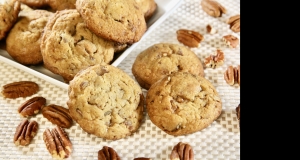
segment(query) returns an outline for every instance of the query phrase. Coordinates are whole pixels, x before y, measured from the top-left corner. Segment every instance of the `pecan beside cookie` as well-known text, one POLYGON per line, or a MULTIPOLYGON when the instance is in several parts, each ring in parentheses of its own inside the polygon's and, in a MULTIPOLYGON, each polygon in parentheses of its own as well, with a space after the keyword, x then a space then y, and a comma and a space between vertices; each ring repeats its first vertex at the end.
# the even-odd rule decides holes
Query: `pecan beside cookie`
POLYGON ((43 97, 37 96, 39 97, 34 97, 26 101, 22 104, 19 106, 18 111, 18 112, 21 116, 26 117, 31 116, 38 113, 45 104, 46 103, 46 99, 43 97))
POLYGON ((56 105, 52 104, 47 106, 46 106, 42 108, 42 112, 43 116, 49 120, 52 123, 64 128, 70 128, 72 126, 73 120, 71 117, 68 109, 61 106, 56 105))
POLYGON ((107 146, 103 146, 103 148, 102 149, 98 151, 98 160, 120 160, 120 158, 116 151, 112 148, 107 146))
POLYGON ((27 97, 32 95, 38 92, 39 91, 39 87, 37 83, 30 81, 18 81, 20 82, 15 82, 4 85, 3 88, 2 92, 1 92, 4 97, 7 98, 15 99, 21 97, 27 97))
POLYGON ((224 73, 224 78, 227 84, 231 85, 231 86, 237 83, 239 86, 240 84, 240 65, 237 66, 239 67, 228 66, 227 70, 224 73))
POLYGON ((37 133, 38 127, 38 123, 36 121, 32 121, 30 122, 26 119, 24 119, 17 127, 14 135, 14 139, 13 140, 15 145, 19 146, 20 145, 24 146, 28 145, 37 133))
POLYGON ((194 160, 194 153, 192 148, 189 144, 181 142, 178 143, 178 144, 174 146, 170 156, 170 160, 194 160))
POLYGON ((214 69, 224 64, 224 54, 222 50, 218 49, 217 49, 215 53, 216 54, 213 54, 205 58, 204 63, 207 68, 212 68, 214 69))
POLYGON ((176 31, 177 35, 177 40, 183 44, 189 47, 198 47, 200 43, 203 39, 205 37, 199 33, 195 31, 184 29, 180 29, 176 31))
POLYGON ((202 9, 209 15, 213 17, 221 17, 224 12, 224 15, 227 11, 226 8, 225 8, 218 2, 214 0, 202 0, 201 3, 202 9))
POLYGON ((240 32, 240 15, 236 15, 231 17, 227 20, 227 24, 231 25, 230 26, 230 29, 234 32, 240 32))

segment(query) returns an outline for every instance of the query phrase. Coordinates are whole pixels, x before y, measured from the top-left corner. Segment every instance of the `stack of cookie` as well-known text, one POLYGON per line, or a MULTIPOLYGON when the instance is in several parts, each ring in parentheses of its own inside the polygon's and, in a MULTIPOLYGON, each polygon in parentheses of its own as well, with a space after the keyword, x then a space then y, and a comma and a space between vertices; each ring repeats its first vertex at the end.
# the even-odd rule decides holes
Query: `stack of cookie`
POLYGON ((147 29, 147 22, 155 12, 157 5, 154 0, 114 0, 110 1, 100 0, 42 0, 38 1, 26 0, 4 0, 4 4, 0 6, 1 16, 5 16, 3 21, 0 21, 1 26, 0 39, 5 39, 7 52, 14 60, 24 65, 38 65, 43 64, 45 68, 56 74, 60 75, 67 84, 80 70, 96 64, 111 64, 116 53, 122 52, 129 46, 139 41, 147 29))

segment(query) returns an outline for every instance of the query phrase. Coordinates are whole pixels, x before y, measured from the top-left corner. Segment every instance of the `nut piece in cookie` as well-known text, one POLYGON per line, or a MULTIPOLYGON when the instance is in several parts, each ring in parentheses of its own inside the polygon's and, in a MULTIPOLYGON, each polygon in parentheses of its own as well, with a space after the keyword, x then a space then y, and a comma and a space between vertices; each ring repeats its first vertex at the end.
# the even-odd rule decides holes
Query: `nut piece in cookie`
POLYGON ((240 32, 240 15, 239 14, 231 17, 227 20, 227 24, 231 25, 230 26, 230 29, 234 32, 240 32))
POLYGON ((98 151, 98 160, 121 160, 119 156, 116 151, 112 148, 107 146, 103 146, 103 148, 102 149, 98 151))
POLYGON ((102 65, 98 64, 98 65, 91 66, 79 72, 69 84, 68 95, 69 98, 67 102, 71 117, 78 123, 83 130, 89 133, 105 139, 114 140, 120 139, 131 135, 137 131, 141 124, 143 117, 144 98, 142 90, 138 83, 122 70, 111 65, 102 65))
POLYGON ((37 133, 38 127, 38 123, 35 121, 30 121, 30 123, 27 119, 23 119, 17 127, 14 136, 14 140, 13 140, 15 145, 19 146, 20 145, 24 146, 28 145, 37 133))
POLYGON ((199 57, 189 48, 183 45, 174 44, 168 43, 158 43, 149 47, 140 53, 136 58, 132 66, 132 72, 135 78, 143 89, 149 89, 152 84, 164 77, 174 72, 189 72, 195 75, 204 76, 204 71, 202 63, 199 57))
POLYGON ((2 92, 1 92, 4 97, 7 98, 15 99, 21 97, 27 97, 32 95, 38 92, 39 91, 39 87, 37 83, 30 81, 20 81, 18 82, 14 82, 4 85, 3 88, 2 92))
POLYGON ((177 40, 181 43, 189 47, 198 47, 201 42, 202 40, 203 42, 203 35, 198 32, 190 30, 184 29, 180 29, 176 31, 177 35, 177 40))
POLYGON ((18 112, 21 116, 26 117, 31 116, 37 114, 46 103, 46 99, 43 97, 37 96, 39 97, 34 97, 26 101, 19 106, 18 111, 18 112))
POLYGON ((7 34, 14 25, 17 20, 19 12, 20 12, 21 8, 21 3, 17 0, 2 0, 4 1, 0 1, 0 40, 4 39, 5 38, 7 34))
POLYGON ((218 2, 214 0, 201 0, 201 6, 204 12, 205 12, 209 15, 213 17, 220 17, 223 15, 221 14, 226 14, 227 10, 218 2))
POLYGON ((167 134, 177 136, 190 134, 201 130, 207 127, 212 123, 220 116, 222 109, 222 104, 220 96, 210 81, 203 77, 198 75, 194 75, 188 72, 174 72, 153 84, 148 91, 146 98, 146 105, 149 117, 153 124, 154 124, 167 134))
POLYGON ((207 57, 207 59, 206 57, 204 61, 205 67, 209 68, 213 68, 214 69, 224 64, 224 54, 222 50, 218 49, 217 49, 215 53, 216 54, 213 54, 207 57))
POLYGON ((170 160, 194 160, 194 153, 192 147, 187 143, 179 142, 178 144, 174 146, 172 151, 170 155, 170 160))
POLYGON ((222 39, 228 47, 232 48, 236 48, 239 44, 239 39, 236 37, 232 35, 226 35, 222 37, 222 39))
POLYGON ((6 41, 6 49, 9 55, 16 61, 24 65, 35 65, 40 64, 44 61, 41 53, 40 44, 42 34, 45 26, 48 21, 49 17, 53 15, 53 13, 45 10, 33 10, 31 11, 20 11, 19 18, 7 36, 6 41))
POLYGON ((72 144, 67 134, 64 130, 64 129, 58 126, 57 126, 51 130, 47 128, 43 133, 43 139, 47 149, 51 155, 51 156, 55 158, 60 159, 68 158, 70 155, 72 151, 72 144))
POLYGON ((42 113, 44 117, 48 119, 51 123, 55 124, 63 128, 70 128, 72 126, 73 122, 73 121, 71 117, 68 109, 58 105, 51 104, 51 105, 46 106, 42 108, 42 113))

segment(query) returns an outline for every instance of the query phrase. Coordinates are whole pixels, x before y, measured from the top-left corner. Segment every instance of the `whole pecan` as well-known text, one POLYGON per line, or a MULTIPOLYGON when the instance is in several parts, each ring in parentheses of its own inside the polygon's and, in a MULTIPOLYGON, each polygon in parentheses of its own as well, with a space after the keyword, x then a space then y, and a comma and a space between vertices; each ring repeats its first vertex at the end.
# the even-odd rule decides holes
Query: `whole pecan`
POLYGON ((35 121, 31 121, 30 123, 27 119, 23 119, 20 124, 17 126, 16 131, 14 135, 14 139, 13 140, 15 145, 20 145, 24 146, 28 145, 37 133, 38 127, 38 123, 35 121))
POLYGON ((38 113, 45 104, 46 103, 46 99, 44 97, 40 97, 40 96, 38 97, 34 97, 26 101, 22 104, 19 106, 18 111, 18 112, 21 116, 26 117, 31 116, 38 113))
POLYGON ((230 29, 234 32, 240 32, 240 15, 239 14, 231 17, 227 20, 227 24, 231 25, 230 26, 230 29))
POLYGON ((224 53, 221 51, 223 50, 217 49, 215 53, 215 54, 209 56, 205 58, 204 63, 207 68, 213 68, 213 69, 218 67, 224 64, 224 53))
POLYGON ((222 39, 225 43, 225 44, 231 48, 236 48, 239 44, 239 39, 236 37, 232 35, 226 35, 222 37, 222 39))
POLYGON ((2 94, 5 98, 9 98, 13 99, 21 97, 27 97, 32 95, 38 92, 39 91, 39 87, 37 83, 30 81, 18 81, 20 82, 15 82, 7 84, 3 86, 2 94))
POLYGON ((103 148, 102 149, 98 151, 98 160, 120 160, 120 158, 116 151, 112 148, 107 146, 103 146, 103 148))
POLYGON ((240 85, 240 65, 237 66, 239 67, 228 66, 227 70, 224 73, 224 78, 227 84, 232 85, 236 84, 236 83, 240 85))
POLYGON ((221 17, 224 12, 224 15, 227 11, 221 4, 214 0, 202 0, 201 3, 202 9, 209 15, 215 17, 221 17))
POLYGON ((180 29, 175 33, 177 33, 177 37, 178 41, 189 47, 198 47, 200 43, 203 39, 203 35, 202 35, 199 33, 195 31, 184 29, 180 29))
POLYGON ((68 158, 72 151, 72 144, 68 136, 64 130, 61 127, 57 126, 51 130, 48 128, 43 132, 43 139, 45 143, 46 147, 49 152, 54 158, 61 159, 68 158))
POLYGON ((180 142, 178 144, 174 146, 172 151, 170 157, 171 160, 194 160, 194 153, 192 148, 189 144, 180 142))
POLYGON ((46 106, 42 108, 42 112, 43 116, 49 120, 52 123, 64 128, 70 128, 72 126, 73 120, 71 117, 68 109, 58 105, 51 104, 51 105, 46 106))

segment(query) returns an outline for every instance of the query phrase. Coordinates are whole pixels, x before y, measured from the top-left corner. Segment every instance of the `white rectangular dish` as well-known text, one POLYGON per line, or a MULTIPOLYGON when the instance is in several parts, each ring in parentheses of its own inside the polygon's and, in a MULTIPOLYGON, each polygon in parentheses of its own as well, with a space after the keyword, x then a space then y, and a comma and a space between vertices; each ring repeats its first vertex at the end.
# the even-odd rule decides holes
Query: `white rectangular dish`
MULTIPOLYGON (((122 53, 118 55, 117 54, 115 58, 111 65, 116 66, 118 66, 127 55, 134 50, 134 49, 141 41, 143 39, 147 36, 166 19, 177 7, 179 7, 183 0, 158 0, 160 1, 156 1, 156 2, 158 6, 156 12, 148 22, 147 24, 148 28, 146 32, 144 34, 140 41, 135 43, 128 48, 122 53)), ((0 50, 0 61, 4 62, 15 67, 31 74, 49 82, 58 86, 64 89, 68 89, 68 84, 64 82, 63 78, 60 76, 53 73, 41 65, 37 66, 25 66, 15 61, 5 50, 1 49, 0 50)))

